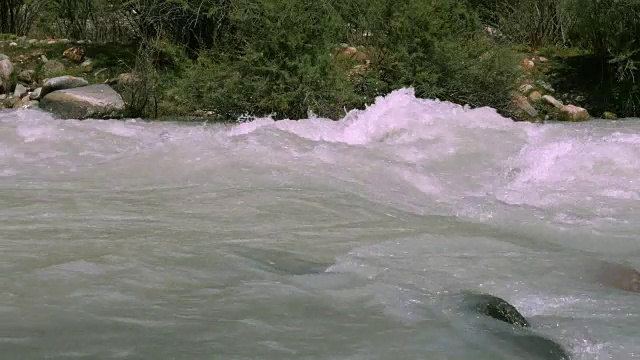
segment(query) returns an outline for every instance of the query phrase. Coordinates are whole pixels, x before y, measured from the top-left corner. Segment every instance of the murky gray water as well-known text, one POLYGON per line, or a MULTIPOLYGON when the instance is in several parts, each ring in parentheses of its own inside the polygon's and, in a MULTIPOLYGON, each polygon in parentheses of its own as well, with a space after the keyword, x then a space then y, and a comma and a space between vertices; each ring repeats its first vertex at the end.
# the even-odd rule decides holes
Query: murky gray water
POLYGON ((275 123, 265 118, 236 126, 200 126, 128 121, 60 121, 38 111, 0 111, 0 353, 3 359, 435 359, 531 359, 508 343, 483 330, 477 317, 459 311, 451 297, 464 289, 499 295, 517 306, 530 321, 534 332, 557 341, 571 351, 575 359, 640 359, 640 294, 601 285, 592 279, 604 262, 640 268, 640 120, 549 125, 514 123, 487 109, 468 110, 451 104, 417 100, 408 92, 396 92, 365 111, 353 113, 339 123, 318 119, 275 123))

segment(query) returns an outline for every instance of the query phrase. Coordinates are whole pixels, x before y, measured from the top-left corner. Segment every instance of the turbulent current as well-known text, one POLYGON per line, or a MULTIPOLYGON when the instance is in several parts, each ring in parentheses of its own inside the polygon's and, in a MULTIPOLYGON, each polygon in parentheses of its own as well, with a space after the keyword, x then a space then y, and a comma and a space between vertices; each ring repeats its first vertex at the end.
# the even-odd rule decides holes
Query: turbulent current
POLYGON ((254 120, 234 125, 128 121, 61 121, 36 110, 0 111, 0 353, 2 359, 397 359, 533 359, 503 338, 487 332, 478 315, 461 310, 456 295, 467 290, 497 295, 514 305, 531 322, 531 331, 561 344, 576 359, 640 359, 640 284, 633 269, 640 269, 640 120, 594 121, 578 124, 518 124, 488 108, 471 109, 445 102, 415 99, 412 90, 400 90, 378 100, 365 110, 349 112, 341 121, 313 118, 297 121, 254 120))

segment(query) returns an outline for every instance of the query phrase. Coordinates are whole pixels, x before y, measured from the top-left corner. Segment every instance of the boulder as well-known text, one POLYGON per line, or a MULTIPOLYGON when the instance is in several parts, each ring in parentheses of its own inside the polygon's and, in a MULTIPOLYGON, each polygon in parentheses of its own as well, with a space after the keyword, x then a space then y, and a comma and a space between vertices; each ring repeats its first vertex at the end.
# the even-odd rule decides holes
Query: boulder
POLYGON ((543 100, 549 104, 559 109, 563 108, 564 106, 560 101, 549 95, 546 95, 542 96, 542 100, 543 100))
POLYGON ((559 120, 566 121, 575 122, 586 121, 590 119, 591 117, 587 110, 583 108, 577 106, 571 105, 566 105, 560 109, 558 114, 559 120))
POLYGON ((11 76, 13 73, 14 69, 13 65, 8 56, 4 55, 5 54, 0 54, 0 93, 6 93, 10 90, 9 88, 10 86, 11 76))
POLYGON ((65 70, 65 66, 62 63, 55 60, 47 60, 44 64, 42 70, 45 76, 49 77, 62 74, 65 70))
POLYGON ((70 89, 89 85, 88 81, 82 78, 70 76, 61 76, 46 80, 44 84, 43 84, 41 92, 40 97, 43 97, 49 93, 58 90, 70 89))
POLYGON ((24 70, 17 74, 17 80, 28 84, 34 81, 35 74, 35 70, 24 70))
POLYGON ((43 109, 51 112, 63 118, 69 119, 104 118, 118 118, 123 116, 125 109, 125 104, 121 97, 117 92, 107 85, 103 84, 93 85, 63 90, 58 90, 45 95, 42 99, 40 105, 43 109))

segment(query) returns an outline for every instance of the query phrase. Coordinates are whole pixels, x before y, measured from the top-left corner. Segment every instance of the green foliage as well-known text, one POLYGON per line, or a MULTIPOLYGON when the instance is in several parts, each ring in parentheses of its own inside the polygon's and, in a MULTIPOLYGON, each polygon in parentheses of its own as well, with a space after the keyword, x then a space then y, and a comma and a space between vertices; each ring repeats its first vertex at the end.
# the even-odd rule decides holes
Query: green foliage
POLYGON ((0 40, 13 40, 17 39, 17 36, 14 34, 12 34, 0 33, 0 40))

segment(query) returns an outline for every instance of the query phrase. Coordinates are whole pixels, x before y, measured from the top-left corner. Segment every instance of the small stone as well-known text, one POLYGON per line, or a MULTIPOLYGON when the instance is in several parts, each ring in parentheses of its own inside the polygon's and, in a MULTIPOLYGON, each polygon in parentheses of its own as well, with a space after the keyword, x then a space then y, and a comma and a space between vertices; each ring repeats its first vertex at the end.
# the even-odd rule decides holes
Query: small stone
POLYGON ((4 100, 8 97, 7 96, 6 94, 0 94, 0 101, 4 100))
POLYGON ((539 62, 543 63, 548 62, 548 59, 546 57, 540 56, 539 55, 538 60, 539 62))
POLYGON ((19 99, 23 97, 23 96, 27 94, 27 89, 24 85, 20 84, 17 84, 15 88, 13 96, 19 99))
POLYGON ((546 101, 549 104, 559 109, 561 109, 564 105, 559 101, 553 97, 549 95, 544 95, 543 97, 542 95, 542 100, 546 101))
POLYGON ((534 91, 530 93, 528 97, 530 101, 535 102, 537 102, 541 100, 542 98, 542 96, 540 92, 538 91, 534 91))
POLYGON ((530 70, 534 68, 535 66, 534 62, 532 60, 528 59, 524 59, 521 64, 524 69, 526 70, 530 70))
POLYGON ((64 44, 68 44, 70 41, 71 40, 64 38, 66 39, 60 39, 59 42, 64 44))
POLYGON ((524 94, 526 94, 535 88, 530 84, 524 84, 519 87, 519 91, 524 94))
POLYGON ((11 47, 16 47, 19 45, 15 42, 12 42, 8 45, 11 47))
POLYGON ((521 96, 518 96, 513 99, 513 101, 519 109, 525 112, 528 116, 532 118, 536 118, 538 116, 538 112, 534 109, 525 97, 521 96))
POLYGON ((618 115, 612 112, 605 111, 602 115, 602 118, 605 119, 610 120, 614 120, 618 119, 618 115))
POLYGON ((41 55, 40 60, 43 63, 45 63, 49 61, 47 57, 45 55, 41 55))
POLYGON ((39 41, 35 39, 31 39, 26 42, 29 44, 34 44, 38 42, 39 41))
POLYGON ((29 94, 29 98, 32 100, 36 100, 40 98, 41 96, 42 87, 39 87, 37 88, 29 94))
POLYGON ((536 80, 534 84, 539 87, 543 88, 545 90, 551 93, 555 93, 555 89, 548 83, 543 80, 536 80))

